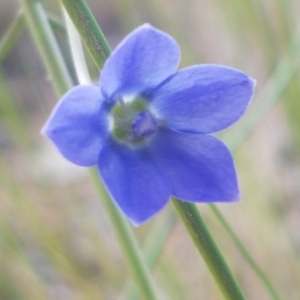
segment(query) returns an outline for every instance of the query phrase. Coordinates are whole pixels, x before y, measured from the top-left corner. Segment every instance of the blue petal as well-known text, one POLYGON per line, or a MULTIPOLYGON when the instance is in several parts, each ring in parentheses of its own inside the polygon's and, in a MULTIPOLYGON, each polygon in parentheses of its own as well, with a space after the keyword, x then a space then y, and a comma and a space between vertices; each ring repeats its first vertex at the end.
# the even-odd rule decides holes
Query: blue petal
POLYGON ((99 157, 99 166, 100 174, 105 185, 118 206, 134 225, 139 225, 147 220, 163 208, 170 196, 170 187, 168 181, 158 169, 144 149, 134 149, 118 143, 112 142, 103 148, 99 157))
POLYGON ((239 119, 245 111, 251 99, 255 82, 243 73, 234 69, 217 65, 200 65, 184 69, 175 74, 151 93, 150 97, 153 102, 153 109, 160 118, 169 120, 169 127, 179 131, 191 133, 213 133, 224 129, 239 119))
POLYGON ((109 57, 106 62, 100 76, 100 83, 101 89, 105 97, 112 99, 119 94, 123 96, 135 96, 144 92, 156 86, 175 72, 178 66, 180 58, 180 51, 178 46, 173 38, 161 31, 147 24, 145 24, 135 30, 125 38, 109 57))
POLYGON ((52 141, 64 157, 76 164, 82 166, 92 166, 97 164, 98 156, 105 140, 107 139, 108 133, 108 119, 106 110, 102 107, 103 101, 99 87, 89 85, 84 86, 78 86, 73 88, 65 94, 56 106, 41 132, 52 141))
POLYGON ((170 180, 172 189, 172 195, 184 201, 197 202, 226 202, 239 200, 239 193, 236 175, 232 157, 228 149, 220 140, 213 136, 209 135, 180 133, 169 129, 161 129, 156 135, 151 144, 149 144, 149 150, 153 156, 153 158, 164 172, 166 177, 170 180))

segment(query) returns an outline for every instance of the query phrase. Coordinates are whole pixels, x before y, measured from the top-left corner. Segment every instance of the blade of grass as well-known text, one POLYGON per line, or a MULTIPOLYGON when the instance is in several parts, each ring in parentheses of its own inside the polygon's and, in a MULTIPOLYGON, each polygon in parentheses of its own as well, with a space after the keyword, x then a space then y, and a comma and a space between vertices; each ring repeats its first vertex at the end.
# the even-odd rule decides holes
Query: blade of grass
MULTIPOLYGON (((167 237, 174 226, 176 219, 175 214, 171 210, 167 218, 167 219, 162 222, 155 222, 151 228, 143 245, 143 250, 146 263, 150 268, 154 266, 159 256, 167 238, 167 237)), ((121 294, 123 295, 121 299, 134 300, 139 300, 139 294, 132 280, 131 280, 126 283, 124 290, 121 294)))
POLYGON ((24 9, 27 21, 30 26, 30 30, 33 36, 35 42, 39 50, 41 56, 50 76, 56 91, 60 96, 67 91, 72 85, 72 81, 61 53, 54 35, 50 26, 48 20, 47 16, 39 0, 23 0, 24 9))
MULTIPOLYGON (((165 240, 172 227, 175 222, 175 216, 171 210, 170 215, 167 219, 163 224, 155 223, 147 237, 147 238, 143 246, 146 263, 149 267, 153 266, 162 249, 165 240)), ((65 17, 66 17, 68 32, 73 60, 75 67, 76 73, 81 84, 88 84, 92 81, 89 76, 85 60, 84 54, 79 36, 68 15, 66 13, 65 17)), ((137 291, 133 281, 128 281, 125 288, 124 295, 124 299, 129 299, 131 300, 138 299, 139 295, 137 291)))
POLYGON ((7 30, 6 33, 0 42, 0 62, 3 60, 10 51, 15 44, 19 36, 24 28, 25 20, 24 15, 24 11, 20 10, 14 20, 10 26, 7 30))
POLYGON ((227 221, 220 211, 214 204, 210 204, 209 206, 215 215, 229 235, 230 237, 233 241, 239 251, 243 256, 259 278, 265 286, 272 298, 272 299, 276 300, 280 300, 280 298, 277 292, 266 276, 261 269, 256 263, 245 247, 232 229, 227 221))
POLYGON ((74 24, 79 33, 81 38, 86 46, 98 68, 101 69, 106 59, 109 55, 111 51, 111 49, 102 31, 98 25, 96 20, 94 17, 85 1, 81 0, 61 0, 63 5, 74 24))
MULTIPOLYGON (((99 180, 99 176, 96 170, 91 169, 91 175, 104 205, 111 219, 113 225, 125 258, 131 271, 133 276, 138 284, 145 299, 159 299, 149 272, 144 262, 136 240, 128 223, 105 192, 99 180)), ((78 54, 81 56, 74 58, 79 61, 75 66, 77 69, 78 73, 81 72, 81 68, 85 65, 84 57, 82 51, 80 43, 75 42, 72 46, 79 47, 77 51, 73 51, 74 56, 78 54)), ((52 63, 58 64, 59 62, 53 59, 52 63)), ((90 79, 83 77, 79 77, 86 81, 90 79)), ((69 26, 68 29, 72 31, 73 27, 69 26)), ((75 37, 74 32, 69 37, 75 37)), ((49 69, 50 73, 51 69, 49 69)))
POLYGON ((246 299, 231 273, 223 257, 204 222, 201 217, 199 212, 195 204, 180 201, 180 200, 173 198, 172 203, 183 222, 199 252, 200 252, 210 271, 222 292, 222 294, 226 299, 235 300, 239 300, 246 299))
POLYGON ((247 113, 249 116, 239 122, 239 126, 235 126, 224 134, 223 137, 227 145, 229 146, 231 150, 235 150, 253 131, 264 118, 268 112, 280 98, 285 90, 288 86, 292 78, 298 70, 300 63, 300 27, 295 34, 290 46, 289 50, 285 56, 280 61, 261 92, 256 98, 256 102, 249 109, 247 113))

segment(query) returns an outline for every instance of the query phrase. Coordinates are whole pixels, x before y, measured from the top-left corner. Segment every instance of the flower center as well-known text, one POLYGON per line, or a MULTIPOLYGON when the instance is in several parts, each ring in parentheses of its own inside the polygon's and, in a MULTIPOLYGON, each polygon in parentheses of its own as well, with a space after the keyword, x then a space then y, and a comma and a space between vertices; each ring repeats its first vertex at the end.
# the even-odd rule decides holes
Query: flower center
POLYGON ((112 110, 112 115, 113 123, 112 134, 115 139, 121 142, 135 144, 140 143, 144 141, 156 132, 160 124, 152 113, 148 109, 149 105, 147 101, 142 98, 135 98, 134 100, 127 103, 120 97, 117 98, 118 101, 115 105, 112 110))
POLYGON ((132 132, 134 136, 139 137, 146 137, 151 135, 157 131, 158 125, 157 121, 154 116, 150 112, 146 110, 137 114, 136 115, 133 120, 132 125, 132 132))

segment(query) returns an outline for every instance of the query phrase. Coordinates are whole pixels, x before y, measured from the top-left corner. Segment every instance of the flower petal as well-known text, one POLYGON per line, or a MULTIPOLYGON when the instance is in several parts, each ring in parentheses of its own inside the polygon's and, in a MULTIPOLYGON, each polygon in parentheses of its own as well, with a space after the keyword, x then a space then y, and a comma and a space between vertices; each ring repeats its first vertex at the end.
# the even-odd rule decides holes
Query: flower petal
POLYGON ((159 87, 151 93, 150 98, 153 102, 153 108, 159 117, 169 120, 169 127, 179 131, 191 133, 213 133, 224 129, 239 119, 245 111, 251 99, 255 82, 242 72, 231 68, 217 65, 199 65, 184 69, 175 74, 159 87))
POLYGON ((133 149, 128 146, 112 142, 103 148, 99 157, 99 167, 100 173, 105 185, 115 201, 122 211, 131 221, 134 225, 138 225, 146 221, 164 207, 170 196, 170 186, 168 181, 151 160, 145 149, 133 149))
POLYGON ((172 195, 184 201, 197 202, 226 202, 239 200, 239 193, 236 175, 232 157, 228 149, 220 140, 213 136, 209 135, 180 133, 169 129, 161 129, 149 146, 149 151, 153 156, 153 158, 164 172, 166 177, 170 180, 172 189, 172 195))
POLYGON ((112 98, 119 94, 123 96, 135 96, 156 86, 175 72, 178 66, 180 58, 180 50, 176 42, 172 37, 148 24, 141 26, 128 35, 113 52, 107 60, 101 73, 100 78, 100 83, 101 89, 106 98, 112 98))
POLYGON ((77 86, 73 88, 63 96, 56 106, 47 122, 42 129, 42 133, 52 141, 65 158, 78 165, 83 166, 92 166, 97 164, 98 156, 101 148, 108 135, 108 118, 106 110, 103 107, 103 99, 99 88, 90 84, 85 86, 77 86))

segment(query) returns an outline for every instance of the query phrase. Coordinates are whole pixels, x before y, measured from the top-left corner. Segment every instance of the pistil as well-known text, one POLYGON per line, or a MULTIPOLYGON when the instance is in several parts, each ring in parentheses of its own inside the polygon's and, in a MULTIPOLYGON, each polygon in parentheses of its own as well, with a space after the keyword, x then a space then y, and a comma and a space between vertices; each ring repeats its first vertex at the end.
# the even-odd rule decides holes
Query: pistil
POLYGON ((123 143, 132 144, 137 144, 145 142, 147 138, 154 134, 158 129, 158 128, 167 124, 168 120, 158 120, 154 114, 149 110, 149 102, 142 98, 136 98, 129 102, 125 101, 122 96, 118 95, 116 98, 116 103, 112 110, 113 123, 112 134, 116 140, 123 143))

